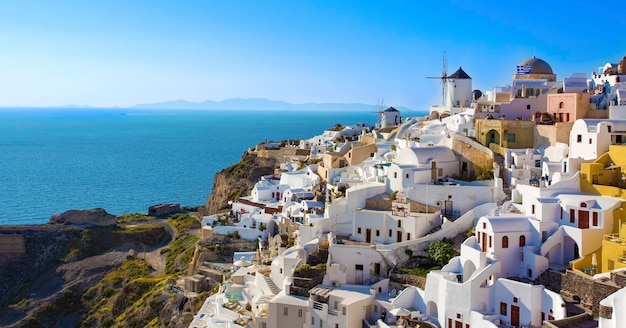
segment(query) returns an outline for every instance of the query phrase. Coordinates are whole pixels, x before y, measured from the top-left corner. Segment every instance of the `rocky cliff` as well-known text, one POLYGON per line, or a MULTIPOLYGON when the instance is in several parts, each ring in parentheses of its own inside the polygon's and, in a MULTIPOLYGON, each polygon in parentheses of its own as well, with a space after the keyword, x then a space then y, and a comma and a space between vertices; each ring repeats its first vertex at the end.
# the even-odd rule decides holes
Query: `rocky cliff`
POLYGON ((55 224, 67 224, 84 225, 107 226, 115 224, 117 219, 116 215, 109 214, 104 208, 95 208, 88 210, 69 210, 61 214, 55 214, 51 216, 50 223, 55 224))
POLYGON ((213 214, 230 208, 228 202, 238 199, 241 196, 245 196, 249 194, 255 183, 259 181, 262 176, 273 174, 277 161, 273 156, 262 157, 251 151, 247 151, 238 163, 224 169, 216 174, 214 179, 214 183, 211 194, 207 200, 206 209, 206 214, 213 214))

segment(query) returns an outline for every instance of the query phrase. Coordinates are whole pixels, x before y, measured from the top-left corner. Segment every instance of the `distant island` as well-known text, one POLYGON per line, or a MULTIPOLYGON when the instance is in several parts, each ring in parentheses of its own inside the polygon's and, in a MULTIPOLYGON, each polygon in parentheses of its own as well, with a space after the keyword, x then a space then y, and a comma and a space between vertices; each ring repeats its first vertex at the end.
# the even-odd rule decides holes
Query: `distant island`
MULTIPOLYGON (((356 111, 377 111, 380 109, 378 105, 371 105, 359 103, 304 103, 298 104, 281 101, 270 100, 262 98, 232 98, 221 101, 206 100, 201 102, 192 102, 184 100, 178 100, 154 103, 138 104, 130 108, 149 109, 186 109, 209 110, 297 110, 301 111, 316 110, 333 110, 356 111)), ((410 112, 415 110, 402 106, 393 105, 397 110, 410 112)))

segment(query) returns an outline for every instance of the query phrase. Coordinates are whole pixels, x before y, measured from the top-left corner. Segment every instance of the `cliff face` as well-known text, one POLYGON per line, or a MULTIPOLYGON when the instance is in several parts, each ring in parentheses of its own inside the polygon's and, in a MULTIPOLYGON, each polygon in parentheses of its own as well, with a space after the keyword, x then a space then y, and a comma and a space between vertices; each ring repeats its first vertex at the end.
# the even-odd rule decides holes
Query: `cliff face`
POLYGON ((254 153, 250 152, 245 152, 240 161, 240 162, 222 170, 215 175, 214 183, 211 194, 207 200, 206 208, 209 215, 225 210, 230 208, 228 202, 238 199, 241 196, 245 196, 249 194, 255 183, 259 181, 262 176, 269 175, 274 173, 274 168, 277 162, 274 157, 261 157, 254 153))

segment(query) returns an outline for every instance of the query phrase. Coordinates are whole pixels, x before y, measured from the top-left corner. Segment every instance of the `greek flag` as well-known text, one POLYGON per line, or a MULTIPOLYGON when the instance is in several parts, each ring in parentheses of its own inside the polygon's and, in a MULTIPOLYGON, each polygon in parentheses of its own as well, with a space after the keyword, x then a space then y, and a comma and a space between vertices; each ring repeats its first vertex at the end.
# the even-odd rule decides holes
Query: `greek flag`
POLYGON ((523 75, 528 74, 532 71, 533 67, 532 65, 518 65, 517 68, 517 75, 523 75))

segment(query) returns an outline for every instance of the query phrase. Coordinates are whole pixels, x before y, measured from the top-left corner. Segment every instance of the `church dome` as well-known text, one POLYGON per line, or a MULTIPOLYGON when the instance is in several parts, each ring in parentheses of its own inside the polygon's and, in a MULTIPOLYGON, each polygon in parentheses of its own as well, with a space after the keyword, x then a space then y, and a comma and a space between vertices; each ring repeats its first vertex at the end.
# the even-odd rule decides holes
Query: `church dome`
POLYGON ((533 68, 527 73, 532 74, 554 74, 552 69, 550 65, 545 61, 541 59, 537 58, 533 56, 533 57, 523 61, 517 66, 530 66, 533 68))

